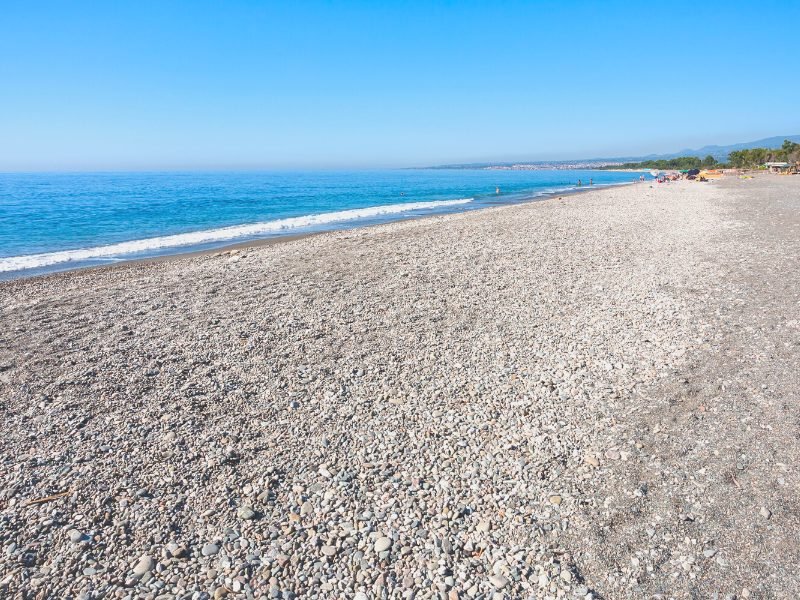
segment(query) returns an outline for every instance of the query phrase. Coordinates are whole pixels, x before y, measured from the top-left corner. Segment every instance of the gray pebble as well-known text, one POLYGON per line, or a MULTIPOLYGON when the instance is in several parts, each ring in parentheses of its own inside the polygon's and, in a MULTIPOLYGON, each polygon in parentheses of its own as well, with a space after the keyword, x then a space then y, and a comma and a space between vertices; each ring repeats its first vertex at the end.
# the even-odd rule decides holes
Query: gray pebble
POLYGON ((136 565, 133 568, 133 572, 137 577, 141 577, 152 570, 155 566, 155 561, 151 556, 147 555, 142 555, 136 565))
POLYGON ((253 520, 256 516, 256 512, 250 507, 245 505, 240 507, 237 511, 237 515, 240 519, 245 520, 253 520))

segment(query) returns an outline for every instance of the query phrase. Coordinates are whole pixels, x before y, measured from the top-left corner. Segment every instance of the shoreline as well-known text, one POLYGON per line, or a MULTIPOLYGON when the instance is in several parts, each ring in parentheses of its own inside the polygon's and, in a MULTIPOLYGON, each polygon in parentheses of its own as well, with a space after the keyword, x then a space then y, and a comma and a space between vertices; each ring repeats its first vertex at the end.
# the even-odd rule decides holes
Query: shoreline
POLYGON ((390 224, 421 220, 456 214, 472 214, 494 209, 546 201, 562 197, 575 195, 587 192, 628 186, 641 183, 637 181, 596 186, 586 186, 561 192, 555 192, 540 196, 533 196, 516 201, 459 212, 446 212, 396 218, 382 222, 362 225, 354 224, 348 227, 346 222, 340 227, 294 234, 278 235, 236 242, 232 240, 217 247, 198 250, 190 250, 173 252, 147 257, 123 259, 106 264, 70 267, 28 275, 22 273, 16 276, 4 277, 0 273, 0 286, 20 281, 84 272, 104 271, 110 269, 122 269, 151 264, 153 265, 205 256, 228 253, 232 251, 276 245, 332 233, 372 228, 390 224))

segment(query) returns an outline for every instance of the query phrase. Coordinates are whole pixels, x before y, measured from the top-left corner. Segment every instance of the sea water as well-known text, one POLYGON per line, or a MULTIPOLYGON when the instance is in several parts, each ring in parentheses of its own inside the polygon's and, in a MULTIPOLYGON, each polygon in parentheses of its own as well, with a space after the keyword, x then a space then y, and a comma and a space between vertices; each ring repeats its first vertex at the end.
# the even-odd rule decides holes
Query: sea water
POLYGON ((212 248, 253 239, 361 226, 410 217, 472 210, 499 204, 527 201, 575 189, 579 179, 586 185, 591 178, 596 186, 631 182, 633 174, 604 171, 556 170, 421 169, 376 171, 252 172, 0 173, 0 280, 146 257, 212 248))

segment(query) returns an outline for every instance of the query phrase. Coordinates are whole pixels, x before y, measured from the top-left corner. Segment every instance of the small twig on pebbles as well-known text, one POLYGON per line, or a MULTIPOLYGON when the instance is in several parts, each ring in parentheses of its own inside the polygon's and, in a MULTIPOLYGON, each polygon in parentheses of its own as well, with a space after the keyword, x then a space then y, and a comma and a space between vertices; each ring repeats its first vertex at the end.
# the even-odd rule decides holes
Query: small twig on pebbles
POLYGON ((26 503, 26 507, 27 506, 46 503, 66 496, 70 493, 70 489, 56 494, 40 498, 30 500, 26 503))

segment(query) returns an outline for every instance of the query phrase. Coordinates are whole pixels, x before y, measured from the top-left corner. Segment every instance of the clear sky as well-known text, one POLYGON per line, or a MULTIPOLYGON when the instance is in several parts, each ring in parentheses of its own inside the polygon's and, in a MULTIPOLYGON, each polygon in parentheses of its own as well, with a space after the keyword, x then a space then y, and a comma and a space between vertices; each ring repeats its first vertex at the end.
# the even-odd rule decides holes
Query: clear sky
POLYGON ((410 166, 457 162, 577 158, 642 154, 800 133, 800 67, 797 56, 800 1, 648 3, 620 2, 430 2, 192 1, 62 2, 0 0, 0 170, 367 167, 410 166))

